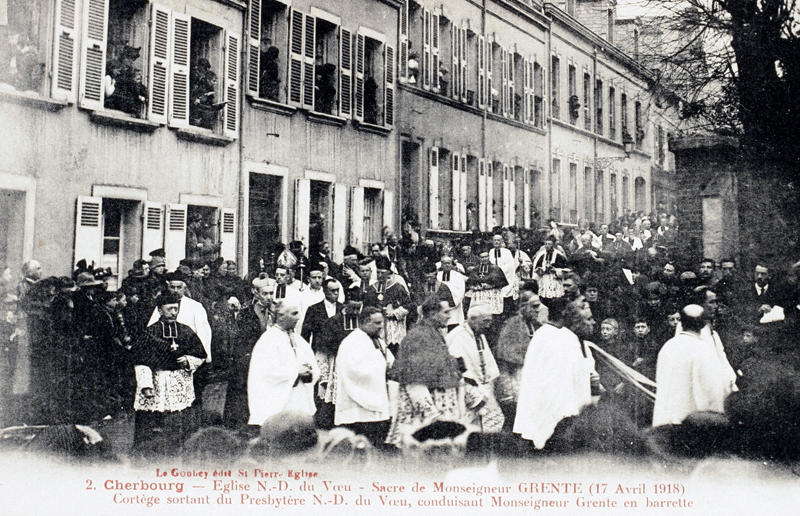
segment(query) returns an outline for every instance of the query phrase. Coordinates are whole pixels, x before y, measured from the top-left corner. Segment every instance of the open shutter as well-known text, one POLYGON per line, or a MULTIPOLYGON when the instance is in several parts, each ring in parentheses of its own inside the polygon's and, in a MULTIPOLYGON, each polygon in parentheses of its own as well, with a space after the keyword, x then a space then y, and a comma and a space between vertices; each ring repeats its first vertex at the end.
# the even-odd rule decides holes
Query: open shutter
POLYGON ((149 90, 150 98, 148 104, 148 119, 154 122, 167 124, 169 63, 170 55, 170 25, 171 11, 161 6, 153 4, 152 8, 149 68, 149 90))
POLYGON ((236 232, 236 210, 232 209, 222 209, 220 239, 221 242, 220 255, 228 260, 236 260, 237 255, 236 232))
POLYGON ((460 81, 459 77, 460 73, 458 43, 459 39, 458 34, 458 30, 454 23, 450 23, 451 52, 451 73, 450 77, 451 95, 453 99, 458 99, 460 96, 459 89, 460 85, 460 81))
POLYGON ((189 127, 189 103, 190 51, 191 17, 182 13, 172 12, 172 39, 170 71, 169 125, 176 127, 189 127))
POLYGON ((531 111, 529 103, 530 89, 530 75, 531 77, 530 62, 526 59, 524 59, 523 66, 523 115, 523 122, 527 124, 530 122, 531 116, 531 111))
POLYGON ((516 90, 515 85, 516 76, 515 63, 515 53, 509 51, 508 56, 508 105, 509 103, 508 111, 509 117, 516 119, 517 113, 516 114, 515 97, 516 90))
POLYGON ((316 47, 315 42, 315 24, 316 18, 308 14, 305 15, 304 34, 303 69, 303 96, 302 104, 305 109, 313 112, 315 105, 315 51, 316 47))
POLYGON ((261 0, 249 0, 247 32, 247 93, 255 97, 259 97, 260 46, 261 24, 261 0))
POLYGON ((351 224, 350 245, 360 250, 363 243, 364 229, 364 187, 352 187, 351 192, 351 224))
POLYGON ((337 183, 333 185, 333 240, 331 244, 333 254, 333 258, 338 264, 342 261, 344 248, 347 244, 346 238, 347 224, 347 199, 348 187, 343 184, 337 183))
POLYGON ((429 152, 429 227, 432 229, 438 229, 439 199, 438 185, 439 177, 438 164, 439 156, 439 149, 433 146, 429 152))
POLYGON ((478 97, 478 107, 482 109, 486 106, 486 50, 485 38, 482 36, 478 36, 478 89, 477 93, 478 97))
POLYGON ((102 109, 104 101, 104 85, 107 37, 108 0, 85 0, 83 15, 83 31, 81 63, 79 103, 81 107, 89 109, 102 109))
POLYGON ((351 118, 352 114, 352 32, 340 27, 339 44, 340 81, 339 88, 339 116, 346 118, 351 118))
POLYGON ((486 77, 486 88, 487 110, 492 112, 493 108, 493 94, 492 90, 493 86, 493 79, 492 75, 493 71, 493 60, 492 43, 487 41, 485 45, 485 59, 486 71, 485 69, 486 77))
POLYGON ((502 86, 502 112, 503 116, 509 116, 510 112, 509 105, 509 73, 508 75, 509 67, 509 55, 507 49, 501 49, 501 64, 502 86))
POLYGON ((398 72, 401 82, 404 82, 408 76, 408 69, 407 65, 408 61, 408 37, 409 31, 408 16, 409 0, 403 0, 400 13, 399 44, 399 65, 398 72))
POLYGON ((303 52, 304 32, 304 14, 292 8, 290 15, 289 54, 288 80, 289 92, 288 99, 290 105, 297 107, 302 107, 303 93, 303 70, 304 56, 303 52))
POLYGON ((460 210, 460 183, 461 179, 460 170, 460 156, 456 153, 451 153, 451 160, 452 194, 452 230, 458 230, 461 228, 460 210))
POLYGON ((364 56, 365 36, 359 33, 355 37, 355 63, 356 65, 354 101, 355 107, 354 119, 363 122, 364 116, 364 56))
POLYGON ((485 167, 486 173, 486 231, 491 231, 494 226, 494 207, 493 184, 493 177, 494 173, 493 168, 493 162, 487 158, 485 167))
POLYGON ((439 38, 440 37, 439 24, 440 18, 438 14, 431 14, 431 21, 431 83, 433 91, 438 92, 440 87, 439 76, 440 67, 439 38))
POLYGON ((224 109, 224 135, 233 138, 238 137, 239 93, 239 69, 240 43, 241 39, 239 35, 235 33, 226 31, 225 66, 225 91, 224 99, 227 103, 224 109))
POLYGON ((424 12, 423 39, 423 71, 422 69, 423 85, 422 83, 424 89, 430 89, 431 77, 431 12, 425 8, 424 12))
POLYGON ((302 241, 307 247, 309 243, 310 209, 310 180, 306 179, 295 179, 294 214, 295 225, 294 232, 294 240, 302 241))
POLYGON ((460 209, 461 230, 469 230, 467 218, 467 156, 462 154, 460 157, 461 159, 461 165, 460 170, 461 174, 460 187, 460 209))
POLYGON ((166 217, 166 223, 164 243, 164 247, 166 255, 166 269, 171 270, 176 269, 185 257, 186 247, 186 238, 187 204, 167 204, 166 217))
POLYGON ((102 214, 102 197, 78 196, 76 210, 75 235, 73 268, 78 261, 85 259, 88 265, 100 266, 102 258, 103 223, 102 214))
POLYGON ((460 94, 462 102, 467 102, 467 74, 468 70, 467 61, 467 31, 466 27, 460 27, 460 43, 459 47, 460 53, 460 72, 459 76, 460 82, 460 94))
POLYGON ((508 183, 509 199, 509 221, 507 221, 506 226, 517 225, 516 216, 516 183, 517 179, 515 175, 516 173, 516 167, 511 166, 509 169, 509 179, 508 183))
POLYGON ((394 47, 387 44, 385 47, 385 61, 384 59, 386 84, 385 83, 384 125, 390 127, 394 125, 395 91, 395 51, 394 47))
POLYGON ((76 42, 77 35, 76 24, 76 0, 57 0, 55 7, 55 27, 54 44, 52 94, 54 98, 74 102, 76 98, 74 74, 77 61, 76 42))
POLYGON ((148 201, 144 203, 144 208, 142 230, 142 259, 148 259, 149 253, 164 246, 164 208, 162 204, 148 201))
POLYGON ((395 226, 394 199, 394 191, 383 190, 383 226, 394 230, 395 226))
POLYGON ((524 228, 530 228, 531 224, 531 216, 530 187, 531 189, 530 180, 531 172, 529 168, 525 168, 523 173, 524 175, 523 203, 524 215, 524 228))
POLYGON ((487 217, 487 191, 486 164, 484 160, 480 158, 479 163, 478 190, 478 222, 480 231, 487 231, 487 227, 486 223, 487 217))

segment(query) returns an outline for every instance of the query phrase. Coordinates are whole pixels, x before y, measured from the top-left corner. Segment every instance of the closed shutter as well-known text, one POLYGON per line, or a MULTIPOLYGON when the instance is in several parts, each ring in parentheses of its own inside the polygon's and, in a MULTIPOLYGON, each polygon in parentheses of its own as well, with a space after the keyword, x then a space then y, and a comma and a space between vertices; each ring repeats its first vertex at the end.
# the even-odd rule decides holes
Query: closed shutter
POLYGON ((468 70, 467 61, 467 30, 465 26, 460 29, 460 43, 459 47, 460 53, 460 71, 459 75, 460 83, 460 94, 462 102, 467 102, 467 74, 468 70))
POLYGON ((333 185, 333 240, 331 243, 334 261, 341 263, 343 256, 343 252, 344 248, 347 244, 346 236, 347 226, 347 201, 348 187, 343 184, 337 183, 333 185))
POLYGON ((398 72, 401 82, 406 81, 408 74, 408 33, 408 12, 409 4, 408 0, 403 0, 403 4, 401 7, 400 17, 399 40, 400 45, 399 56, 399 63, 398 72))
POLYGON ((395 226, 394 199, 394 191, 383 190, 383 226, 388 228, 394 230, 395 226))
POLYGON ((289 54, 288 81, 288 99, 291 106, 302 107, 303 85, 303 70, 304 14, 292 8, 290 15, 289 54))
POLYGON ((478 222, 480 231, 484 232, 487 231, 487 226, 486 222, 487 218, 487 188, 486 165, 484 160, 480 158, 479 163, 478 190, 478 222))
POLYGON ((501 49, 501 75, 502 81, 501 85, 502 87, 501 98, 502 112, 503 116, 508 116, 510 112, 508 98, 509 92, 508 59, 508 51, 505 49, 501 49))
POLYGON ((385 68, 385 84, 384 125, 390 127, 394 125, 395 95, 395 51, 394 47, 387 44, 385 47, 385 58, 384 62, 385 68))
POLYGON ((148 117, 150 121, 167 124, 168 99, 168 86, 170 50, 170 26, 171 10, 154 4, 151 13, 151 27, 149 66, 149 88, 148 117))
POLYGON ((310 180, 306 179, 295 179, 294 214, 294 220, 295 224, 294 231, 294 240, 302 241, 307 247, 309 243, 310 209, 310 180))
POLYGON ((510 220, 506 221, 506 226, 517 225, 516 214, 516 168, 512 166, 508 167, 509 177, 507 184, 508 188, 509 206, 508 211, 510 220))
POLYGON ((346 118, 351 118, 352 112, 352 32, 340 27, 339 46, 340 80, 339 89, 339 116, 346 118))
POLYGON ((363 34, 357 34, 354 39, 355 45, 355 58, 356 72, 355 77, 354 106, 355 110, 354 115, 354 119, 363 122, 364 116, 364 73, 365 69, 364 65, 365 37, 363 34))
POLYGON ((531 91, 530 84, 531 73, 529 60, 525 59, 523 65, 523 120, 525 124, 529 123, 532 116, 532 111, 529 103, 530 91, 531 91))
POLYGON ((57 0, 55 7, 55 27, 54 44, 52 94, 53 98, 74 102, 76 97, 74 74, 77 61, 76 42, 77 35, 76 18, 76 0, 57 0))
POLYGON ((422 65, 423 89, 430 89, 431 77, 431 12, 425 8, 424 13, 423 38, 423 56, 422 65))
POLYGON ((433 146, 429 152, 429 227, 432 229, 438 229, 439 198, 438 185, 439 177, 438 164, 439 156, 439 149, 433 146))
POLYGON ((440 17, 436 14, 432 14, 431 19, 431 83, 433 91, 438 92, 440 87, 439 77, 440 65, 439 41, 440 33, 439 27, 440 17))
POLYGON ((493 60, 492 43, 487 41, 485 45, 486 86, 487 111, 493 111, 493 94, 492 90, 493 86, 493 60))
POLYGON ((238 138, 239 102, 239 67, 240 45, 241 40, 240 35, 235 33, 226 31, 225 66, 225 91, 224 99, 227 103, 224 109, 224 134, 229 137, 234 138, 238 138))
POLYGON ((172 12, 172 42, 170 68, 170 74, 169 125, 176 127, 189 127, 189 104, 190 50, 191 17, 182 13, 172 12))
POLYGON ((460 170, 461 174, 460 187, 460 208, 461 230, 469 230, 467 218, 467 156, 462 154, 461 157, 461 165, 460 170))
POLYGON ((460 207, 460 183, 461 179, 460 170, 460 156, 456 153, 451 153, 452 197, 452 230, 461 230, 460 207))
POLYGON ((358 250, 362 250, 364 231, 364 196, 365 192, 363 187, 353 187, 351 190, 351 221, 350 244, 358 250))
POLYGON ((261 12, 261 0, 250 0, 248 12, 247 37, 247 93, 255 97, 259 97, 260 59, 261 12))
POLYGON ((151 251, 164 247, 164 207, 162 204, 148 201, 144 203, 144 208, 142 230, 142 258, 146 260, 151 251))
POLYGON ((526 167, 523 172, 524 176, 523 203, 524 215, 523 220, 525 228, 530 228, 531 224, 531 205, 530 198, 531 190, 530 179, 531 171, 526 167))
POLYGON ((79 103, 81 107, 89 109, 102 109, 104 101, 104 85, 107 39, 108 0, 85 0, 83 16, 83 33, 81 63, 79 103))
POLYGON ((222 209, 220 237, 221 244, 220 255, 227 260, 236 260, 237 256, 236 227, 236 210, 232 209, 222 209))
POLYGON ((460 73, 459 59, 458 42, 459 41, 458 30, 454 23, 450 23, 451 50, 451 72, 450 81, 452 98, 457 100, 460 96, 459 88, 460 86, 460 81, 459 77, 460 73))
POLYGON ((186 238, 187 204, 167 204, 165 223, 165 228, 164 247, 166 255, 166 269, 171 270, 176 269, 185 257, 186 247, 186 238))
POLYGON ((305 109, 313 112, 315 105, 315 51, 316 47, 315 40, 315 24, 316 18, 308 14, 305 15, 304 34, 303 65, 303 85, 302 104, 305 109))
POLYGON ((482 36, 478 36, 478 93, 477 91, 478 99, 478 107, 482 109, 486 106, 486 49, 485 38, 482 36))
POLYGON ((102 201, 101 197, 78 196, 76 210, 75 235, 73 269, 79 260, 86 260, 87 265, 100 267, 102 258, 103 236, 102 201))

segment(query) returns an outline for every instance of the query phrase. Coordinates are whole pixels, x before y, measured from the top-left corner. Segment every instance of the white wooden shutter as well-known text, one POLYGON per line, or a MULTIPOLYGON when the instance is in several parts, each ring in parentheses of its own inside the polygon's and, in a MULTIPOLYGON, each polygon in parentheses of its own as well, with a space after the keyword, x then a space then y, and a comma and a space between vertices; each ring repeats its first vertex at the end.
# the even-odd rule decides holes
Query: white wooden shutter
POLYGON ((524 59, 523 66, 524 75, 523 78, 523 122, 527 124, 531 121, 532 115, 531 106, 529 105, 530 89, 531 91, 530 83, 531 73, 529 60, 524 59))
POLYGON ((439 199, 438 185, 439 177, 438 164, 439 156, 439 149, 433 146, 429 152, 429 227, 432 229, 438 229, 439 199))
POLYGON ((478 107, 482 109, 486 106, 486 47, 485 38, 482 36, 478 36, 478 77, 477 81, 478 85, 477 91, 478 99, 478 107))
POLYGON ((511 166, 509 169, 509 179, 508 184, 509 196, 509 220, 506 224, 506 226, 517 225, 516 218, 516 183, 517 179, 515 175, 516 173, 516 167, 511 166))
POLYGON ((451 156, 452 194, 452 230, 458 230, 461 228, 460 210, 460 183, 461 179, 460 168, 460 156, 456 153, 452 153, 451 156))
POLYGON ((398 72, 401 82, 406 80, 408 75, 408 69, 407 65, 408 61, 408 36, 409 32, 408 19, 408 12, 409 4, 408 0, 403 0, 403 4, 401 7, 400 17, 399 40, 400 45, 399 52, 399 63, 398 72))
POLYGON ((501 76, 502 80, 501 103, 503 116, 508 116, 509 112, 508 94, 509 92, 508 67, 508 52, 504 47, 501 51, 501 76))
POLYGON ((383 226, 394 230, 395 226, 394 201, 394 191, 383 190, 383 226))
POLYGON ((339 54, 340 72, 339 95, 339 116, 346 118, 351 118, 352 112, 352 33, 344 28, 340 28, 339 39, 339 54))
POLYGON ((507 62, 508 71, 508 116, 511 118, 515 118, 516 114, 515 113, 515 78, 516 80, 515 71, 515 53, 510 51, 507 55, 508 63, 507 62))
POLYGON ((494 226, 494 212, 493 181, 494 172, 493 169, 493 163, 491 160, 487 159, 485 167, 486 173, 486 231, 491 231, 494 226))
POLYGON ((493 107, 493 95, 492 91, 493 83, 493 60, 492 43, 487 41, 486 42, 485 49, 486 81, 486 88, 487 110, 492 111, 493 107))
POLYGON ((451 23, 450 26, 451 48, 451 67, 450 82, 452 98, 457 100, 460 96, 459 88, 460 86, 460 81, 459 77, 460 73, 458 44, 459 40, 459 34, 455 23, 451 23))
POLYGON ((293 106, 302 107, 303 93, 303 69, 304 59, 303 55, 304 31, 304 14, 292 8, 290 15, 289 54, 288 81, 288 103, 293 106))
POLYGON ((170 92, 169 103, 169 125, 176 127, 189 127, 190 56, 191 17, 182 13, 172 12, 172 39, 170 69, 170 81, 169 88, 170 92))
POLYGON ((315 42, 315 26, 316 18, 308 14, 305 15, 304 34, 303 67, 303 96, 302 104, 305 109, 313 112, 315 105, 315 51, 316 47, 315 42))
POLYGON ((355 107, 354 118, 355 120, 363 122, 364 116, 364 74, 365 68, 364 64, 365 40, 365 36, 359 33, 355 37, 355 62, 356 66, 354 96, 354 103, 355 107))
POLYGON ((260 46, 261 24, 261 0, 249 0, 247 31, 247 93, 255 97, 259 96, 260 62, 260 46))
POLYGON ((385 71, 385 89, 384 93, 385 97, 384 108, 384 125, 390 127, 394 125, 395 111, 395 50, 393 46, 386 44, 385 49, 384 63, 385 71))
POLYGON ((148 119, 154 122, 167 124, 168 102, 168 86, 171 32, 171 11, 164 7, 154 4, 151 13, 149 67, 149 88, 148 119))
POLYGON ((294 240, 302 241, 307 247, 309 243, 310 209, 310 180, 306 179, 295 179, 294 214, 294 219, 295 223, 294 232, 294 240))
POLYGON ((460 200, 460 210, 461 230, 469 230, 467 218, 467 157, 463 153, 461 156, 461 161, 460 200))
POLYGON ((55 6, 55 26, 52 84, 52 94, 53 98, 74 102, 76 98, 76 91, 74 78, 77 61, 76 40, 77 36, 76 17, 76 0, 57 0, 55 6))
POLYGON ((160 203, 145 201, 144 206, 142 232, 142 251, 141 255, 143 259, 148 259, 149 253, 164 246, 164 206, 160 203))
POLYGON ((502 216, 502 221, 498 221, 500 225, 507 226, 509 225, 510 215, 509 205, 510 201, 509 182, 509 173, 507 165, 503 164, 502 167, 502 216))
POLYGON ((431 19, 431 86, 434 91, 438 92, 440 87, 439 76, 440 66, 439 39, 440 35, 439 24, 440 18, 438 14, 432 14, 431 19))
POLYGON ((107 39, 108 0, 85 0, 83 14, 83 30, 80 77, 79 102, 80 106, 89 109, 102 109, 104 101, 104 85, 107 39))
POLYGON ((351 224, 350 245, 360 250, 363 244, 364 230, 364 197, 365 192, 363 187, 352 187, 351 192, 351 224))
POLYGON ((227 103, 224 109, 224 135, 233 138, 238 138, 239 104, 239 73, 240 67, 239 63, 241 35, 226 30, 225 65, 224 99, 227 103))
POLYGON ((78 196, 76 210, 74 253, 73 267, 80 260, 85 259, 88 265, 100 266, 102 258, 103 236, 102 197, 78 196))
POLYGON ((530 228, 531 224, 531 219, 530 186, 530 178, 531 172, 529 168, 524 168, 524 175, 523 204, 524 214, 524 228, 530 228))
POLYGON ((467 102, 467 74, 468 70, 467 61, 467 31, 466 27, 461 27, 460 32, 460 43, 459 47, 460 53, 460 71, 459 75, 460 83, 460 94, 462 102, 467 102))
POLYGON ((220 255, 227 260, 236 260, 237 254, 236 227, 236 210, 224 208, 222 210, 220 224, 220 240, 221 242, 220 255))
POLYGON ((427 8, 424 12, 423 39, 423 71, 422 69, 423 85, 422 83, 424 89, 430 89, 431 79, 431 13, 427 8))
POLYGON ((478 191, 478 222, 480 231, 487 231, 487 226, 486 222, 487 218, 487 188, 486 165, 485 160, 479 159, 478 191))
POLYGON ((185 257, 186 248, 187 216, 187 204, 167 204, 166 215, 164 245, 166 256, 166 269, 171 270, 176 269, 185 257))
POLYGON ((333 185, 333 240, 331 243, 334 261, 341 263, 343 256, 343 252, 344 248, 347 244, 346 236, 347 226, 347 201, 348 187, 343 184, 337 183, 333 185))

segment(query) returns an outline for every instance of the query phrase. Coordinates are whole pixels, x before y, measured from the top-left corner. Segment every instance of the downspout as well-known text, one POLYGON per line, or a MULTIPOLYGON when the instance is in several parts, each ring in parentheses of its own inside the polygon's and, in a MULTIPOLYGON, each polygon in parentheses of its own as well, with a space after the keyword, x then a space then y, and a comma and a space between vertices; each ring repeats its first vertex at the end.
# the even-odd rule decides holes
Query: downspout
MULTIPOLYGON (((488 100, 487 104, 482 112, 481 125, 481 159, 487 158, 486 139, 487 113, 491 105, 491 91, 486 91, 486 96, 488 100)), ((484 38, 484 46, 488 40, 486 29, 487 0, 482 0, 481 23, 481 33, 484 38)), ((484 48, 484 71, 486 68, 486 60, 493 58, 487 54, 484 48)), ((491 206, 490 200, 487 199, 487 205, 491 206)))

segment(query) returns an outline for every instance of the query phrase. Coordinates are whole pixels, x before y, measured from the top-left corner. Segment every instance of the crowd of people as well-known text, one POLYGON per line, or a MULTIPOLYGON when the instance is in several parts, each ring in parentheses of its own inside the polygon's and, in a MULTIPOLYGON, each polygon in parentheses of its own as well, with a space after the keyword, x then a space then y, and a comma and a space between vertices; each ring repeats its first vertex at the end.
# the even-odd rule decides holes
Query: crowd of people
POLYGON ((16 290, 5 272, 2 379, 3 424, 89 423, 135 413, 134 453, 176 453, 190 434, 203 426, 218 425, 252 437, 265 422, 289 411, 311 417, 320 432, 345 427, 386 452, 402 450, 421 439, 420 430, 437 423, 457 423, 445 428, 501 436, 534 449, 565 448, 563 437, 584 411, 603 403, 614 404, 619 424, 642 429, 679 425, 698 412, 745 421, 750 393, 736 392, 753 384, 764 390, 764 363, 795 370, 800 366, 794 348, 800 305, 793 267, 777 281, 769 264, 757 263, 752 270, 740 271, 734 258, 687 264, 674 217, 641 215, 622 218, 613 225, 563 227, 553 222, 535 232, 502 227, 484 235, 476 231, 457 240, 425 239, 408 226, 399 238, 387 227, 383 240, 363 251, 347 245, 341 264, 333 261, 327 242, 313 242, 308 254, 302 242, 291 242, 274 262, 242 279, 235 261, 195 256, 184 259, 177 270, 166 272, 163 249, 152 252, 149 261, 138 260, 115 292, 107 289, 108 272, 80 263, 72 278, 43 277, 41 263, 27 262, 16 290), (8 410, 21 382, 18 343, 26 341, 30 394, 25 409, 8 410), (732 410, 730 400, 746 400, 732 410))

